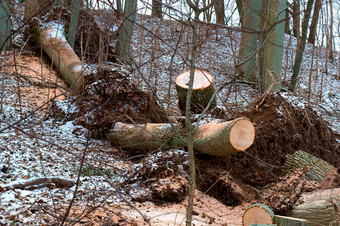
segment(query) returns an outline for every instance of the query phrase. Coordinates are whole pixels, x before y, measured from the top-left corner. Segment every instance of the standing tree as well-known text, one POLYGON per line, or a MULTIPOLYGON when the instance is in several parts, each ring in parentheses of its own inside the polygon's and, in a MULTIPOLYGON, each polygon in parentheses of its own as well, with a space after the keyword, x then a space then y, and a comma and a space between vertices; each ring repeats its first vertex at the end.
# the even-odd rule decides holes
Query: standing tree
POLYGON ((5 51, 9 49, 10 47, 10 43, 11 23, 11 14, 9 6, 9 2, 7 2, 6 0, 0 2, 0 53, 3 49, 5 51))
POLYGON ((315 5, 312 20, 310 27, 310 29, 308 41, 309 43, 314 44, 315 40, 316 32, 319 18, 320 10, 322 6, 322 0, 315 0, 315 5))
POLYGON ((162 0, 152 0, 152 16, 160 18, 162 18, 162 0))
POLYGON ((300 33, 300 23, 301 25, 300 18, 300 0, 296 0, 295 2, 294 0, 292 7, 293 11, 292 16, 293 14, 293 33, 296 38, 297 38, 299 44, 301 34, 300 33))
POLYGON ((334 60, 333 47, 333 25, 334 21, 333 12, 333 7, 332 0, 329 0, 330 15, 330 19, 329 36, 328 44, 329 54, 329 58, 332 62, 334 60))
POLYGON ((262 0, 248 0, 244 2, 244 8, 242 23, 242 30, 247 30, 242 33, 241 37, 239 53, 239 59, 241 62, 246 61, 245 63, 240 65, 238 70, 240 75, 245 79, 252 82, 256 83, 256 56, 254 53, 257 49, 257 45, 259 29, 260 21, 261 17, 260 16, 260 12, 262 0), (246 59, 250 57, 250 59, 246 59))
POLYGON ((224 25, 225 23, 225 15, 224 0, 215 0, 214 3, 215 12, 216 18, 216 22, 217 24, 221 24, 224 25))
POLYGON ((260 26, 263 28, 264 32, 261 33, 260 41, 260 45, 264 44, 262 49, 260 50, 259 55, 260 91, 263 93, 270 89, 273 91, 279 91, 281 88, 280 76, 282 68, 283 51, 284 37, 284 27, 285 25, 284 20, 285 16, 286 0, 266 0, 262 2, 262 13, 263 19, 260 26))
POLYGON ((302 33, 300 42, 298 42, 298 46, 296 51, 292 78, 291 77, 291 82, 289 88, 290 91, 294 92, 296 87, 297 81, 301 66, 303 54, 304 51, 307 38, 308 25, 310 17, 311 11, 313 7, 314 0, 308 0, 307 7, 306 12, 305 10, 304 18, 302 24, 302 30, 301 28, 302 33))
POLYGON ((124 10, 124 21, 118 32, 118 38, 116 46, 116 52, 123 62, 129 65, 131 61, 129 55, 131 47, 131 39, 133 34, 133 30, 136 16, 137 2, 137 0, 126 0, 124 10))
POLYGON ((199 2, 198 0, 194 3, 190 0, 186 0, 187 3, 193 11, 194 11, 195 15, 194 19, 191 24, 192 30, 192 40, 191 63, 191 67, 190 76, 187 94, 186 105, 185 125, 188 132, 187 146, 188 150, 188 156, 190 172, 189 181, 189 194, 187 210, 186 215, 186 226, 192 226, 192 216, 194 197, 194 193, 196 185, 196 174, 195 169, 196 171, 195 163, 193 145, 194 133, 194 129, 192 125, 190 115, 191 117, 191 98, 193 90, 194 79, 196 59, 197 46, 197 38, 198 34, 197 27, 197 23, 199 20, 199 14, 209 9, 214 4, 214 0, 208 5, 202 8, 199 8, 199 2))
POLYGON ((283 46, 285 19, 285 10, 286 2, 283 0, 273 0, 275 1, 263 0, 260 5, 258 0, 248 0, 242 3, 243 9, 243 17, 242 28, 248 32, 242 32, 239 54, 239 58, 242 64, 239 67, 239 73, 246 79, 252 82, 256 82, 256 78, 260 80, 260 89, 262 93, 266 92, 269 89, 273 91, 277 91, 281 89, 280 76, 282 66, 283 50, 283 46), (258 62, 258 69, 256 66, 256 50, 260 47, 258 62), (256 67, 260 76, 256 76, 256 67), (258 34, 260 29, 262 29, 261 35, 258 34))

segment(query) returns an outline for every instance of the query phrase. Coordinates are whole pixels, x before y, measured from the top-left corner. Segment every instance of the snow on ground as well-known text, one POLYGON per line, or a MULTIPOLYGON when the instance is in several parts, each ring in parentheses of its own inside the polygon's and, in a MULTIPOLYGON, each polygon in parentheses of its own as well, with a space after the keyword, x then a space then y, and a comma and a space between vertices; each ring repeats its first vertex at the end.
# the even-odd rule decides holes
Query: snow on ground
MULTIPOLYGON (((190 69, 190 50, 191 36, 190 27, 183 28, 181 24, 162 20, 143 17, 137 21, 138 26, 135 27, 133 51, 135 60, 144 76, 156 91, 165 104, 169 103, 168 110, 177 111, 177 99, 174 81, 178 75, 190 69), (181 39, 176 50, 177 41, 181 39)), ((217 105, 224 110, 233 109, 236 113, 259 97, 259 93, 247 85, 233 82, 234 76, 234 65, 237 60, 238 49, 240 38, 240 33, 226 29, 218 29, 204 26, 200 26, 198 34, 197 68, 210 72, 215 78, 216 87, 220 87, 221 83, 226 84, 217 97, 217 105)), ((307 43, 301 67, 299 81, 296 90, 296 94, 284 94, 287 99, 292 96, 293 100, 306 101, 304 105, 310 105, 331 124, 334 131, 340 131, 340 86, 339 71, 339 54, 335 53, 333 61, 329 60, 325 48, 315 47, 313 55, 313 45, 307 43), (308 100, 309 83, 310 81, 310 99, 308 100)), ((294 61, 297 42, 295 37, 285 35, 283 62, 281 77, 285 89, 288 87, 293 71, 294 61)), ((134 73, 136 82, 142 89, 150 90, 137 71, 134 73)))
MULTIPOLYGON (((48 225, 57 217, 61 218, 72 198, 75 186, 69 189, 59 188, 55 186, 37 188, 30 190, 8 189, 11 185, 36 178, 51 177, 58 177, 76 181, 80 167, 82 156, 86 153, 85 161, 78 189, 80 195, 75 200, 74 205, 85 211, 73 216, 78 218, 85 215, 87 210, 94 206, 105 204, 112 206, 120 205, 124 203, 121 196, 117 195, 116 186, 126 200, 131 200, 130 196, 123 191, 122 183, 133 169, 139 169, 140 165, 118 159, 116 155, 112 154, 117 152, 104 141, 87 139, 87 130, 71 121, 61 122, 49 118, 42 112, 34 112, 27 99, 19 100, 17 85, 17 80, 8 75, 0 74, 1 97, 0 130, 0 190, 3 189, 0 195, 0 224, 18 223, 25 224, 34 223, 48 225), (92 169, 89 165, 97 167, 98 171, 92 169)), ((164 26, 158 19, 152 20, 144 19, 139 21, 153 33, 136 28, 133 49, 136 61, 140 66, 142 72, 164 102, 169 103, 168 110, 174 114, 178 114, 175 91, 173 82, 176 75, 190 69, 189 64, 190 49, 186 43, 191 41, 187 29, 182 33, 182 26, 172 24, 164 26), (182 40, 170 66, 173 54, 172 48, 176 45, 178 39, 182 40), (163 41, 157 40, 154 35, 161 36, 163 41)), ((310 104, 331 123, 334 130, 340 131, 340 81, 334 78, 339 74, 339 60, 337 54, 333 62, 326 60, 324 49, 318 47, 319 57, 315 58, 312 66, 312 46, 308 44, 302 66, 300 81, 297 91, 297 95, 283 93, 282 95, 297 106, 305 106, 310 104), (312 91, 309 103, 307 99, 309 77, 310 73, 312 91)), ((208 71, 216 77, 217 86, 223 81, 232 82, 233 66, 236 59, 240 35, 233 31, 201 28, 200 33, 208 34, 209 38, 205 39, 205 35, 201 35, 199 39, 203 43, 199 47, 197 66, 208 71)), ((240 110, 259 97, 257 91, 245 84, 227 84, 218 97, 218 107, 226 110, 231 109, 235 111, 240 110)), ((296 39, 286 36, 282 78, 289 79, 292 73, 293 60, 296 47, 296 39)), ((150 90, 135 71, 135 80, 137 85, 145 90, 150 90)), ((75 106, 70 106, 57 101, 57 105, 69 111, 76 111, 75 106)), ((22 79, 20 86, 28 88, 32 86, 22 79)), ((230 223, 236 225, 241 222, 239 216, 230 223)), ((207 224, 210 222, 201 218, 200 224, 207 224)), ((137 188, 132 190, 132 195, 141 191, 137 188)))

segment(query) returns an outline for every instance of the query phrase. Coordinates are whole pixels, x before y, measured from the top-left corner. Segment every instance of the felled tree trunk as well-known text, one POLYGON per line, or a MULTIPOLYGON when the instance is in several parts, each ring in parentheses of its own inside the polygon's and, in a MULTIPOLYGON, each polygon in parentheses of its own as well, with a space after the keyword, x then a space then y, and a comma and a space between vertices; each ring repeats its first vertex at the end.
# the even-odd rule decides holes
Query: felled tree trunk
MULTIPOLYGON (((255 135, 255 128, 251 121, 247 118, 239 118, 232 121, 224 122, 210 122, 202 125, 197 128, 194 138, 194 150, 214 156, 226 156, 239 151, 244 151, 252 145, 255 135)), ((152 123, 135 125, 135 124, 116 123, 113 129, 111 129, 108 138, 114 146, 120 147, 132 150, 154 150, 160 148, 170 149, 173 148, 187 146, 184 142, 177 137, 170 124, 156 124, 152 123)), ((186 137, 186 129, 181 125, 175 125, 178 132, 184 137, 186 137)))
MULTIPOLYGON (((78 57, 74 51, 68 43, 64 35, 64 30, 57 27, 51 27, 44 30, 40 32, 40 41, 42 46, 44 50, 53 62, 56 67, 58 71, 68 84, 72 86, 72 90, 76 93, 80 93, 83 91, 84 83, 84 68, 83 64, 78 57)), ((55 25, 61 27, 63 25, 55 25)))
POLYGON ((306 172, 306 179, 319 182, 320 183, 335 167, 325 161, 307 153, 299 150, 300 151, 296 151, 293 155, 288 155, 286 160, 285 167, 289 168, 290 169, 298 169, 303 168, 306 172))
POLYGON ((324 225, 339 225, 340 221, 340 188, 336 188, 338 189, 333 189, 321 190, 310 193, 303 193, 300 204, 294 207, 290 214, 293 217, 302 218, 308 220, 309 224, 324 225))
MULTIPOLYGON (((201 113, 208 104, 213 95, 215 91, 213 83, 214 79, 212 75, 207 72, 199 70, 195 70, 194 79, 193 90, 191 100, 191 111, 194 113, 201 113)), ((190 76, 190 70, 176 77, 175 83, 179 101, 178 104, 180 110, 183 115, 185 115, 186 101, 190 76)), ((216 107, 216 102, 215 97, 209 109, 216 107)))

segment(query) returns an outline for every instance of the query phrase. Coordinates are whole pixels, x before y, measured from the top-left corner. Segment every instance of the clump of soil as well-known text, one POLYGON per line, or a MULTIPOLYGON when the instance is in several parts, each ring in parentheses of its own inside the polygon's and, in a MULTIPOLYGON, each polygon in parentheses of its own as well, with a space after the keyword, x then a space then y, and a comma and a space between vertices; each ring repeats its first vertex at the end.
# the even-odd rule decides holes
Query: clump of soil
POLYGON ((124 184, 129 185, 128 188, 135 187, 130 184, 137 184, 139 188, 143 188, 149 191, 149 192, 139 194, 134 198, 140 201, 146 201, 148 200, 157 201, 180 202, 184 200, 187 194, 189 188, 188 181, 183 177, 187 177, 188 164, 186 152, 179 150, 170 150, 168 151, 163 151, 156 153, 150 153, 141 161, 140 166, 135 168, 132 172, 127 175, 124 184))
POLYGON ((129 78, 128 71, 124 74, 121 70, 109 69, 98 70, 98 74, 89 76, 97 79, 85 88, 85 92, 78 102, 80 116, 77 122, 86 128, 90 129, 95 137, 105 137, 105 133, 117 122, 137 123, 141 123, 156 122, 154 123, 166 122, 165 114, 161 108, 157 103, 155 98, 149 94, 138 89, 129 78))
POLYGON ((280 177, 278 181, 268 186, 263 193, 263 195, 258 202, 262 203, 269 206, 276 214, 285 215, 293 208, 295 204, 298 200, 303 192, 309 192, 314 190, 318 188, 318 183, 314 181, 306 181, 306 172, 300 170, 296 170, 282 177, 280 177))
POLYGON ((298 150, 302 150, 326 161, 336 167, 340 167, 340 151, 337 139, 339 134, 331 130, 327 122, 317 115, 318 114, 309 107, 301 108, 295 107, 278 94, 268 96, 251 110, 242 113, 242 115, 251 119, 255 126, 256 130, 256 135, 254 143, 245 153, 237 153, 225 159, 226 166, 233 176, 247 183, 256 187, 261 187, 269 183, 276 181, 281 175, 281 166, 285 164, 287 154, 292 154, 298 150), (246 152, 254 156, 254 157, 246 154, 246 152), (264 161, 256 160, 259 159, 264 161))

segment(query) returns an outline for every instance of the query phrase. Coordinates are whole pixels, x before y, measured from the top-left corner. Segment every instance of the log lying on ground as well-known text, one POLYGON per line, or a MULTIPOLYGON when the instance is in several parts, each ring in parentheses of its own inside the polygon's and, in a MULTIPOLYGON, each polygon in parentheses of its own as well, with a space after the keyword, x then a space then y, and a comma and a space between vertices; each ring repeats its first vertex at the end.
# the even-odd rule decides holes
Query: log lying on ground
POLYGON ((82 93, 84 86, 84 68, 83 64, 78 57, 66 40, 63 29, 59 29, 63 26, 61 25, 55 24, 56 27, 53 26, 49 28, 43 30, 40 34, 40 41, 44 50, 51 59, 56 67, 58 71, 68 84, 72 86, 72 90, 76 93, 82 93))
POLYGON ((296 205, 291 211, 290 216, 298 218, 302 218, 307 219, 309 223, 319 225, 340 225, 340 188, 336 188, 338 189, 333 189, 321 190, 310 193, 306 193, 302 194, 301 200, 300 200, 302 204, 296 205))
POLYGON ((45 187, 51 184, 53 184, 61 188, 69 188, 75 185, 74 181, 68 179, 55 177, 51 177, 47 178, 37 178, 31 179, 17 183, 12 184, 6 187, 4 187, 5 190, 14 189, 30 189, 40 187, 45 187))
MULTIPOLYGON (((253 144, 255 136, 255 128, 251 121, 247 118, 240 118, 226 122, 210 122, 202 125, 197 128, 194 139, 194 149, 199 152, 215 156, 226 156, 239 151, 243 151, 250 147, 253 144)), ((116 123, 113 129, 110 130, 108 137, 112 145, 132 150, 154 150, 160 148, 164 148, 168 149, 185 146, 186 144, 177 137, 170 124, 157 124, 151 123, 138 125, 132 124, 116 123)), ((175 126, 179 133, 184 137, 186 137, 186 132, 182 125, 175 125, 175 126)))
MULTIPOLYGON (((300 151, 296 151, 293 155, 288 155, 286 160, 285 167, 287 167, 290 169, 298 169, 302 168, 302 169, 306 170, 306 179, 313 181, 316 181, 320 183, 331 171, 335 169, 335 167, 323 160, 303 151, 299 150, 300 151)), ((287 173, 287 170, 283 172, 287 173)))
MULTIPOLYGON (((191 111, 194 113, 201 113, 208 104, 213 95, 215 91, 213 83, 214 79, 212 75, 207 72, 199 70, 195 70, 194 76, 194 80, 192 96, 191 101, 191 111)), ((190 70, 176 77, 175 83, 179 101, 178 104, 180 110, 183 115, 185 115, 186 103, 187 94, 190 77, 190 70)), ((215 97, 211 105, 210 104, 210 109, 216 107, 216 102, 215 97)))

